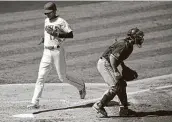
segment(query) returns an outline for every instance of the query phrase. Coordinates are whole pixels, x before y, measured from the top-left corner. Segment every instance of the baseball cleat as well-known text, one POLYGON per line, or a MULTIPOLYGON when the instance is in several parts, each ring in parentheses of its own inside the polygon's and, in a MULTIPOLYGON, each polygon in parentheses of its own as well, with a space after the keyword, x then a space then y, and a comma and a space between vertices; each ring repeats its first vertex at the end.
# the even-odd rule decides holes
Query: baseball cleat
POLYGON ((98 103, 99 102, 95 103, 92 107, 96 112, 101 114, 106 117, 107 117, 107 113, 105 109, 103 107, 99 107, 98 103))
POLYGON ((130 109, 126 108, 122 106, 120 106, 119 111, 119 116, 124 117, 131 116, 135 116, 136 114, 136 112, 130 109))
POLYGON ((29 109, 39 109, 40 107, 40 105, 31 103, 31 104, 26 107, 29 109))
POLYGON ((84 99, 86 95, 86 92, 85 85, 83 89, 79 91, 80 97, 82 99, 84 99))

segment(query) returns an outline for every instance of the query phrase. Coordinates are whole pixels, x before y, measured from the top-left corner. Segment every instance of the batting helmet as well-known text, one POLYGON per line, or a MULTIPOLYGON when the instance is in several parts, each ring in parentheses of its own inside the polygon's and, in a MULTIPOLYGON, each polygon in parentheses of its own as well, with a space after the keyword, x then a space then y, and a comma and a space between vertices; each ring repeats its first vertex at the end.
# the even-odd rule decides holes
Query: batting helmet
POLYGON ((128 31, 127 35, 136 42, 134 43, 137 44, 140 48, 144 40, 143 35, 144 37, 144 32, 139 30, 137 27, 135 28, 133 28, 128 31))
POLYGON ((51 11, 56 11, 57 9, 55 3, 51 2, 49 2, 45 4, 44 7, 44 14, 47 14, 53 12, 51 11))

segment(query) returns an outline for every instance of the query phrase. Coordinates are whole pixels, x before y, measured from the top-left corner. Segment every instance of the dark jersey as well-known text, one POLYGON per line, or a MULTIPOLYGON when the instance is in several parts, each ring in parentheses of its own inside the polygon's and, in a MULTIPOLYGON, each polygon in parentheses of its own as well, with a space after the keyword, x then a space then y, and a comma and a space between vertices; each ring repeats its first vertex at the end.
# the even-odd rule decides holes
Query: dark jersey
POLYGON ((133 50, 133 45, 129 43, 127 39, 123 39, 116 41, 116 42, 106 49, 102 56, 103 57, 109 61, 110 63, 109 57, 111 54, 120 62, 121 62, 129 57, 130 53, 131 54, 133 50))

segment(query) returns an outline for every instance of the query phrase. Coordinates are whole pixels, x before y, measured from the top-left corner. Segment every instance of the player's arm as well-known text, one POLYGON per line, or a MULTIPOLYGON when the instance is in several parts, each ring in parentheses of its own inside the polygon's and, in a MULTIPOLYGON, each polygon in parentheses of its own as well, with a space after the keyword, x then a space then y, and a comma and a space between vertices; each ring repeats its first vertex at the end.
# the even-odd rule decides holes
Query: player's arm
POLYGON ((118 68, 119 63, 118 59, 112 54, 111 53, 110 58, 109 56, 111 66, 114 72, 118 72, 117 66, 118 68))
POLYGON ((109 57, 111 66, 114 72, 115 76, 119 78, 120 80, 121 76, 119 72, 117 66, 118 68, 119 64, 122 64, 120 63, 124 61, 121 60, 122 51, 123 52, 125 48, 125 45, 121 45, 117 47, 114 47, 114 49, 112 49, 112 52, 110 56, 109 57))
POLYGON ((37 44, 40 45, 43 43, 44 43, 44 37, 41 37, 40 40, 41 41, 37 44))
POLYGON ((64 38, 73 38, 73 32, 72 31, 68 32, 60 33, 58 31, 54 30, 53 29, 49 27, 50 28, 46 28, 47 33, 48 33, 53 36, 55 37, 64 38))
POLYGON ((111 54, 109 58, 110 58, 110 63, 112 68, 114 72, 114 74, 116 78, 116 80, 120 80, 122 77, 117 67, 118 67, 120 61, 112 54, 111 54))
POLYGON ((58 37, 61 38, 73 38, 73 32, 71 31, 67 33, 61 33, 63 34, 59 33, 58 37))
POLYGON ((120 60, 120 58, 125 47, 125 45, 121 45, 117 47, 114 47, 114 49, 112 49, 112 52, 109 57, 111 66, 113 67, 111 68, 115 71, 114 72, 118 71, 117 67, 119 67, 117 66, 123 62, 124 61, 120 60))
POLYGON ((62 21, 60 25, 60 31, 61 29, 63 33, 59 33, 58 37, 61 38, 73 38, 73 32, 70 26, 67 22, 66 20, 62 19, 61 18, 62 21))
POLYGON ((121 65, 122 69, 126 68, 127 67, 123 61, 122 61, 120 65, 121 65))

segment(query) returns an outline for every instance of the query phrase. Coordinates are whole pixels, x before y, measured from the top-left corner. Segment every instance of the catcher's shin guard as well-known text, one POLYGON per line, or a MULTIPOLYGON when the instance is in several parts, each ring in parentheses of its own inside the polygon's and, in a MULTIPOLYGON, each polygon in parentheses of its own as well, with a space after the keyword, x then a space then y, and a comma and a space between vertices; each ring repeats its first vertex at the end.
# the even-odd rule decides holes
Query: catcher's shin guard
POLYGON ((117 95, 120 101, 120 104, 126 107, 128 106, 128 102, 127 98, 126 87, 120 87, 119 92, 118 90, 117 95))
POLYGON ((107 93, 105 93, 100 101, 104 107, 105 106, 115 97, 116 93, 117 95, 118 86, 117 85, 115 86, 111 86, 107 93))

